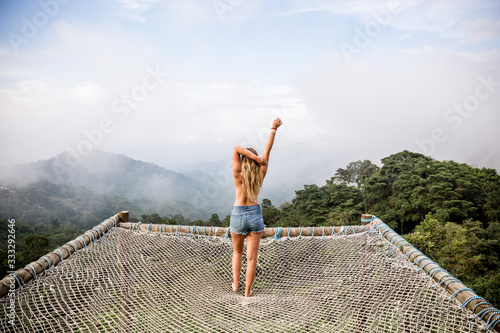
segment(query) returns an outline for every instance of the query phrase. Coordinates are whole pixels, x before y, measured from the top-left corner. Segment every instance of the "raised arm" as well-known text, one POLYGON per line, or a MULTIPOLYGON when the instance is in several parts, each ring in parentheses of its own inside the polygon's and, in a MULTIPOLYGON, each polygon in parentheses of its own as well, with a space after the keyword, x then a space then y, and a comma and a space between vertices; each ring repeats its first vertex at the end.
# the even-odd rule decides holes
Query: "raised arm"
POLYGON ((267 173, 268 164, 271 150, 273 146, 274 142, 274 141, 278 127, 282 125, 282 122, 280 118, 275 118, 277 119, 273 120, 271 132, 270 134, 267 142, 262 156, 267 163, 266 164, 261 166, 261 169, 264 175, 267 173))

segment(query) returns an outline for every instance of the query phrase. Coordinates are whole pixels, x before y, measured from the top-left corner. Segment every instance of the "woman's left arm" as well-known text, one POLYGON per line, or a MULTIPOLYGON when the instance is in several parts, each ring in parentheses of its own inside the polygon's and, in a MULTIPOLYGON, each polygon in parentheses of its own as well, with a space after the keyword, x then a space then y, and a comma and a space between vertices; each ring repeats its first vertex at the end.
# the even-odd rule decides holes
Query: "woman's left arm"
POLYGON ((249 150, 245 148, 238 145, 236 145, 234 149, 238 154, 245 156, 255 161, 260 164, 265 164, 267 160, 262 157, 256 155, 249 150))
POLYGON ((253 160, 262 165, 266 165, 266 159, 262 157, 256 155, 247 149, 238 145, 234 146, 233 155, 232 166, 233 172, 233 176, 237 176, 241 171, 241 167, 240 156, 241 155, 245 156, 253 160))

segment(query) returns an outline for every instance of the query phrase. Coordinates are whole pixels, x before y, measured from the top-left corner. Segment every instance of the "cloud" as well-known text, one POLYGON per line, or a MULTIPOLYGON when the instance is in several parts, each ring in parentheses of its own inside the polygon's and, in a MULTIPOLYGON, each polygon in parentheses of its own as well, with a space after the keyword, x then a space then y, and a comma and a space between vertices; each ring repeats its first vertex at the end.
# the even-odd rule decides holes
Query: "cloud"
POLYGON ((494 21, 484 18, 482 19, 470 20, 462 22, 457 30, 456 34, 460 34, 463 36, 470 36, 465 42, 477 44, 482 42, 489 41, 493 42, 497 41, 500 34, 500 19, 494 21))
POLYGON ((363 28, 374 12, 386 8, 388 1, 317 1, 308 4, 298 1, 270 5, 268 1, 241 2, 220 19, 211 1, 114 1, 117 13, 144 24, 115 19, 108 9, 96 18, 90 15, 99 5, 70 18, 65 10, 18 54, 0 45, 0 128, 6 139, 0 147, 5 163, 25 162, 50 157, 86 139, 84 132, 94 130, 103 118, 110 118, 115 130, 105 135, 96 148, 127 155, 166 166, 222 158, 235 143, 257 142, 260 129, 266 130, 272 117, 289 112, 291 116, 279 131, 279 144, 300 156, 301 164, 284 154, 282 164, 288 168, 305 168, 313 174, 315 165, 321 164, 320 179, 327 179, 330 171, 359 159, 368 158, 375 162, 380 158, 404 149, 417 150, 416 142, 428 139, 435 128, 444 128, 448 140, 436 146, 435 156, 498 166, 498 154, 487 153, 498 136, 494 127, 499 119, 493 107, 498 104, 498 93, 482 103, 476 112, 463 121, 459 130, 452 129, 443 119, 444 112, 474 92, 479 76, 500 80, 498 37, 498 5, 493 1, 424 2, 415 0, 402 3, 403 9, 349 65, 339 53, 335 40, 352 41, 356 27, 363 28), (142 83, 148 66, 170 73, 157 88, 148 92, 147 97, 123 119, 112 111, 112 103, 142 83), (332 20, 309 20, 316 13, 325 13, 332 20))
MULTIPOLYGON (((149 161, 171 165, 173 161, 211 159, 219 154, 225 154, 226 147, 255 136, 259 129, 267 126, 273 116, 285 113, 304 120, 307 116, 299 97, 295 93, 289 81, 263 77, 247 78, 188 75, 178 70, 169 76, 123 119, 112 110, 112 102, 131 92, 134 87, 142 84, 148 66, 166 71, 172 66, 169 62, 155 63, 154 57, 146 61, 150 54, 148 46, 140 47, 143 42, 124 44, 120 33, 111 29, 104 33, 98 33, 98 27, 60 22, 53 26, 52 44, 45 44, 50 53, 35 49, 20 62, 30 64, 31 69, 16 70, 18 63, 4 63, 0 68, 4 75, 5 88, 0 91, 2 105, 0 129, 17 145, 4 145, 0 147, 4 156, 9 156, 12 163, 48 158, 87 139, 84 133, 97 129, 101 120, 109 118, 116 129, 111 133, 106 135, 96 148, 123 153, 149 161), (169 154, 158 154, 156 148, 168 148, 169 154), (207 142, 213 143, 210 150, 204 146, 207 142), (64 58, 71 59, 71 64, 67 64, 64 58), (133 52, 132 48, 139 48, 140 52, 133 52)), ((308 137, 313 133, 299 128, 295 134, 299 140, 308 137)))
POLYGON ((377 10, 387 7, 387 1, 383 0, 362 0, 345 2, 326 0, 321 1, 315 1, 313 4, 300 1, 291 2, 293 3, 288 10, 273 15, 276 16, 283 16, 300 15, 305 13, 322 12, 338 15, 345 15, 347 16, 363 14, 370 11, 377 10))
MULTIPOLYGON (((273 117, 280 116, 287 119, 289 131, 294 130, 289 142, 310 138, 313 125, 308 123, 308 115, 300 100, 289 84, 271 79, 264 79, 252 82, 239 80, 219 79, 187 81, 180 77, 171 77, 155 92, 126 120, 120 124, 120 130, 113 134, 111 145, 116 149, 123 149, 123 147, 142 147, 146 144, 164 148, 170 155, 158 156, 154 157, 165 165, 187 161, 206 159, 210 160, 223 155, 236 144, 265 145, 259 138, 260 131, 269 132, 270 124, 273 117), (148 129, 147 133, 136 136, 129 135, 135 128, 148 129), (180 149, 174 147, 185 147, 180 149)), ((142 153, 142 156, 152 157, 154 150, 142 153)))
POLYGON ((390 27, 405 32, 423 32, 433 34, 444 40, 450 40, 465 43, 472 42, 477 43, 489 38, 497 38, 499 34, 499 24, 495 14, 484 14, 498 12, 500 6, 498 2, 491 0, 483 1, 479 7, 476 0, 463 0, 451 2, 442 1, 438 2, 428 2, 419 0, 403 1, 371 0, 361 0, 345 2, 326 0, 307 3, 299 1, 292 2, 287 9, 276 14, 273 16, 288 16, 301 15, 307 13, 322 13, 353 18, 362 24, 374 19, 374 13, 384 10, 388 10, 391 6, 396 5, 402 9, 400 13, 391 16, 390 27))
POLYGON ((462 0, 451 3, 443 1, 439 2, 431 2, 413 1, 410 5, 403 1, 402 5, 404 8, 402 12, 394 17, 391 25, 396 29, 411 32, 420 32, 432 34, 442 41, 462 43, 478 43, 487 38, 497 38, 499 29, 497 12, 500 8, 499 2, 488 0, 482 2, 480 7, 475 0, 462 0))
MULTIPOLYGON (((353 160, 369 156, 376 152, 380 157, 404 149, 423 152, 436 158, 450 158, 469 163, 480 160, 498 161, 498 158, 478 158, 477 152, 493 149, 491 143, 500 141, 500 135, 493 124, 500 124, 500 115, 496 111, 500 98, 500 70, 492 64, 500 62, 499 50, 487 51, 477 54, 427 48, 403 51, 391 56, 358 59, 355 63, 348 64, 337 54, 332 54, 328 61, 303 71, 297 80, 297 93, 303 97, 306 107, 320 127, 329 127, 330 131, 324 142, 336 142, 335 147, 329 150, 340 154, 353 156, 353 160), (457 104, 463 104, 469 96, 474 96, 481 79, 485 79, 493 77, 493 93, 489 94, 467 118, 463 118, 458 127, 446 119, 446 112, 457 104), (437 128, 442 130, 446 139, 421 149, 424 142, 428 144, 433 132, 437 128), (463 149, 471 144, 475 148, 463 149)), ((498 164, 486 166, 500 169, 498 164)))
POLYGON ((149 11, 154 4, 159 2, 161 0, 114 0, 117 5, 116 12, 117 15, 121 16, 137 21, 146 23, 146 20, 143 15, 149 11))
POLYGON ((68 89, 68 92, 78 98, 79 97, 90 100, 96 100, 102 94, 102 90, 100 86, 96 84, 90 83, 84 83, 82 84, 72 88, 68 89))

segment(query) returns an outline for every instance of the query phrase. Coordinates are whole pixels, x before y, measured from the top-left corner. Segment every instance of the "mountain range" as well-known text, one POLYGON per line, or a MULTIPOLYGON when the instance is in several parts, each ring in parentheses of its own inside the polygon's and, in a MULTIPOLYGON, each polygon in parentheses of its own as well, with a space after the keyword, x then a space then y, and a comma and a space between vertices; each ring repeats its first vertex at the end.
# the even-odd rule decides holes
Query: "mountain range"
MULTIPOLYGON (((59 204, 68 202, 65 194, 72 193, 72 205, 78 204, 78 197, 73 194, 78 192, 80 197, 93 198, 97 201, 106 201, 111 196, 115 202, 130 205, 130 207, 116 207, 117 210, 129 210, 138 214, 158 213, 162 216, 180 214, 187 218, 207 220, 212 213, 216 213, 222 218, 230 213, 234 196, 234 190, 230 164, 223 162, 210 164, 210 169, 203 171, 197 169, 184 172, 178 172, 166 169, 155 164, 141 161, 123 155, 110 153, 94 149, 91 153, 76 164, 70 160, 70 152, 65 152, 48 159, 0 169, 0 180, 3 186, 19 190, 35 186, 36 191, 31 188, 29 193, 39 193, 38 197, 42 196, 58 200, 59 204)), ((277 205, 292 198, 297 185, 281 184, 281 186, 272 186, 272 191, 266 188, 262 197, 269 198, 277 205)), ((30 201, 17 203, 18 206, 40 204, 30 201)))

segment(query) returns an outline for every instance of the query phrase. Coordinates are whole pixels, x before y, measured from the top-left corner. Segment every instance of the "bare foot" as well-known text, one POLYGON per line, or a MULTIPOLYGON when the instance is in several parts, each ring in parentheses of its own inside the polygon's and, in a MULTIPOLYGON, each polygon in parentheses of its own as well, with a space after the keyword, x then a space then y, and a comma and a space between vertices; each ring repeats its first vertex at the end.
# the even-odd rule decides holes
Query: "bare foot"
POLYGON ((246 293, 245 297, 249 297, 252 296, 253 292, 251 289, 249 293, 248 294, 248 296, 246 293))
POLYGON ((233 281, 232 286, 233 292, 237 292, 238 291, 238 287, 236 284, 236 287, 234 282, 233 281))

